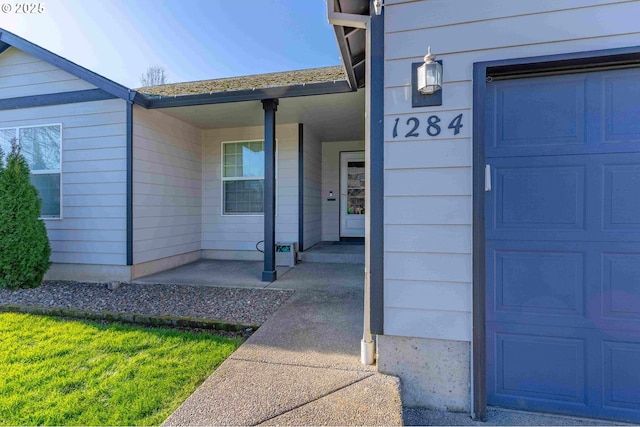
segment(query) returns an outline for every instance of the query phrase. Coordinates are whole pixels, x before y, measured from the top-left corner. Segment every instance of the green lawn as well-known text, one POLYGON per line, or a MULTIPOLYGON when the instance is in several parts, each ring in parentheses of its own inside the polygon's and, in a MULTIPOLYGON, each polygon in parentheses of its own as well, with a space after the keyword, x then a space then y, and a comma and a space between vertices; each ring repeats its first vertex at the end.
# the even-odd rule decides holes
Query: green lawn
POLYGON ((207 334, 117 325, 105 325, 23 314, 5 313, 0 315, 0 425, 158 425, 167 418, 214 370, 227 357, 239 346, 240 340, 228 339, 207 334))

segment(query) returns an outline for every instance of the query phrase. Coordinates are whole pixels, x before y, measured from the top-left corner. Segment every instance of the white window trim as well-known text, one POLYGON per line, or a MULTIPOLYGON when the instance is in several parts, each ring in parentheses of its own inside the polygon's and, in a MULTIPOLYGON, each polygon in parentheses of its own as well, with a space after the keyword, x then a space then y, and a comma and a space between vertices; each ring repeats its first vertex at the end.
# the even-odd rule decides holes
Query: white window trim
MULTIPOLYGON (((63 169, 62 171, 63 163, 62 153, 63 139, 63 127, 62 123, 46 123, 44 124, 30 125, 10 127, 0 128, 0 130, 8 130, 12 129, 15 130, 15 136, 16 140, 19 140, 19 129, 44 127, 49 126, 58 126, 60 129, 60 142, 59 146, 60 152, 60 168, 58 169, 30 171, 30 174, 49 174, 58 173, 60 176, 60 213, 58 217, 40 217, 41 220, 50 221, 58 221, 63 219, 63 169)), ((5 161, 7 156, 10 153, 5 153, 5 161)))
MULTIPOLYGON (((244 214, 242 213, 225 213, 224 196, 224 183, 227 181, 254 180, 262 179, 264 182, 265 178, 264 175, 260 177, 248 177, 226 178, 224 176, 224 144, 240 143, 247 142, 254 142, 259 141, 264 143, 264 139, 256 138, 257 139, 238 140, 222 141, 220 147, 220 157, 221 161, 220 166, 220 186, 221 190, 220 197, 221 202, 220 211, 221 216, 226 217, 264 217, 264 212, 259 214, 249 213, 244 214)), ((278 140, 276 137, 275 144, 275 152, 276 162, 275 166, 276 188, 276 215, 277 217, 278 195, 277 187, 278 167, 278 140)))

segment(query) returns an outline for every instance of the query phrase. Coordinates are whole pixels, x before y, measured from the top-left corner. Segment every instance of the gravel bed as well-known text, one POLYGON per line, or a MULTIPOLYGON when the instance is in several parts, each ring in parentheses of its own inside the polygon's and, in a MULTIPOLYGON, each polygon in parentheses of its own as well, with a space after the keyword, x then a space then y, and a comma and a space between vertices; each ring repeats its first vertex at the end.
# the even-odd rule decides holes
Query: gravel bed
POLYGON ((94 311, 105 311, 163 316, 173 316, 215 320, 252 325, 260 325, 293 295, 293 291, 281 290, 206 287, 182 285, 123 283, 117 289, 109 290, 106 283, 92 283, 65 281, 46 281, 39 288, 12 290, 0 289, 0 304, 14 304, 94 311))

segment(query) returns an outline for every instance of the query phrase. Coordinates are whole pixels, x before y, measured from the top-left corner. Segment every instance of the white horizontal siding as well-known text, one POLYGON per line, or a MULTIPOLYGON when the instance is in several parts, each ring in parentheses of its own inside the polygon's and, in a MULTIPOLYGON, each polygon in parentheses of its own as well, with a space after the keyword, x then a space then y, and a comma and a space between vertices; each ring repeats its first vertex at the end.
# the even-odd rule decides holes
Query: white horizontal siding
POLYGON ((470 254, 472 245, 471 232, 471 226, 467 225, 423 225, 410 224, 406 225, 387 225, 385 228, 385 249, 390 252, 435 253, 470 254))
POLYGON ((640 13, 640 1, 578 0, 521 2, 501 0, 472 1, 418 0, 386 0, 385 5, 385 325, 385 333, 393 335, 460 340, 471 340, 471 321, 472 163, 473 63, 478 62, 640 45, 640 30, 635 19, 640 13), (443 106, 411 108, 411 62, 421 62, 428 45, 444 64, 443 106), (437 114, 441 119, 442 133, 433 137, 426 134, 426 117, 437 114), (421 121, 419 137, 405 136, 409 129, 405 124, 408 117, 416 117, 421 121), (456 136, 446 127, 456 114, 463 114, 462 127, 456 136), (395 138, 392 133, 396 122, 398 126, 395 138))
POLYGON ((440 310, 458 312, 470 312, 472 304, 471 288, 467 282, 432 282, 401 280, 390 280, 388 283, 388 289, 385 290, 385 303, 387 307, 396 308, 406 308, 418 310, 440 310), (419 299, 414 298, 416 294, 420 294, 424 297, 419 299))
POLYGON ((66 92, 91 89, 95 89, 96 87, 66 72, 21 51, 12 46, 0 55, 0 99, 66 92))
MULTIPOLYGON (((638 33, 613 35, 576 40, 558 41, 527 46, 525 51, 521 46, 500 47, 476 51, 467 51, 454 53, 438 52, 436 57, 442 60, 445 65, 443 69, 445 82, 451 82, 470 81, 472 77, 473 63, 485 61, 549 55, 582 51, 610 49, 620 47, 634 46, 640 43, 638 33)), ((423 61, 424 52, 417 52, 415 57, 391 60, 385 61, 385 80, 387 87, 395 87, 406 86, 410 84, 411 72, 410 74, 411 63, 423 61)), ((413 113, 412 108, 405 113, 413 113)))
POLYGON ((321 200, 322 196, 322 143, 318 140, 309 126, 303 126, 303 158, 304 166, 303 170, 304 178, 303 182, 304 192, 303 202, 304 206, 304 216, 303 220, 304 228, 304 249, 307 249, 322 240, 322 204, 321 200))
POLYGON ((385 31, 389 33, 401 31, 417 30, 425 28, 450 25, 464 25, 468 23, 480 21, 488 21, 503 18, 525 15, 551 13, 559 11, 622 2, 618 0, 542 0, 518 2, 519 1, 489 0, 466 2, 462 8, 459 2, 452 2, 448 0, 430 0, 427 6, 420 2, 397 0, 387 0, 386 5, 405 3, 402 7, 395 7, 387 9, 387 14, 385 24, 385 31))
MULTIPOLYGON (((552 12, 528 14, 456 24, 449 22, 433 22, 430 26, 412 30, 387 33, 385 37, 385 59, 395 59, 425 55, 425 43, 431 44, 434 54, 483 50, 512 46, 525 46, 544 43, 609 36, 613 34, 638 33, 637 17, 640 13, 640 4, 636 1, 606 4, 594 7, 583 7, 552 12)), ((393 27, 402 25, 403 18, 398 11, 408 5, 387 6, 385 21, 393 27)), ((484 2, 480 3, 467 0, 458 2, 460 11, 466 8, 477 10, 485 6, 484 2)), ((420 7, 431 11, 432 17, 440 17, 439 13, 430 6, 430 1, 425 1, 420 7)), ((485 11, 499 17, 501 7, 509 1, 502 1, 499 6, 485 11)), ((530 2, 511 2, 513 7, 521 6, 530 2)), ((522 48, 522 56, 526 56, 526 48, 522 48)))
MULTIPOLYGON (((124 101, 115 99, 102 101, 13 110, 0 111, 0 127, 6 127, 58 123, 62 123, 62 220, 45 220, 52 249, 51 261, 61 263, 80 263, 126 265, 126 139, 125 130, 126 114, 124 101), (85 144, 95 139, 101 141, 100 145, 85 144), (87 138, 77 137, 80 135, 94 135, 87 138)), ((4 61, 0 54, 0 65, 4 61)))
POLYGON ((471 313, 467 312, 451 311, 446 311, 441 309, 431 310, 387 307, 385 311, 384 321, 385 321, 384 330, 386 335, 421 337, 436 339, 467 341, 471 341, 471 330, 468 326, 471 322, 471 313))
MULTIPOLYGON (((222 215, 221 165, 221 146, 223 141, 263 140, 264 136, 263 127, 245 127, 243 128, 209 129, 203 131, 203 163, 202 178, 203 182, 202 227, 202 249, 256 251, 256 243, 264 239, 264 223, 262 215, 222 215)), ((298 242, 298 124, 283 124, 276 127, 277 150, 276 241, 298 242)))
POLYGON ((201 249, 202 170, 201 163, 202 154, 201 137, 201 130, 192 125, 158 111, 147 110, 135 106, 133 113, 133 129, 134 187, 133 260, 135 264, 196 251, 201 249))
POLYGON ((440 195, 444 196, 451 195, 471 195, 472 189, 472 183, 471 168, 467 167, 459 168, 408 169, 392 170, 385 171, 385 192, 387 196, 407 196, 440 195))

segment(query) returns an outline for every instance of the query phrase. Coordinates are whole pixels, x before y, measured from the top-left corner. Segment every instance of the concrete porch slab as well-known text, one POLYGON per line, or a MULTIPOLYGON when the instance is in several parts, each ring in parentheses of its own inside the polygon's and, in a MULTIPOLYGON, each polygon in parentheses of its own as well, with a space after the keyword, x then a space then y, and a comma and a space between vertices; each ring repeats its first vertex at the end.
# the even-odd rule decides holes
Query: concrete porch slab
MULTIPOLYGON (((222 260, 200 259, 200 260, 158 273, 136 279, 135 283, 150 283, 183 284, 207 286, 232 287, 254 287, 263 288, 269 285, 269 282, 261 282, 261 275, 263 268, 263 263, 259 261, 242 261, 222 260)), ((291 267, 277 267, 278 277, 286 273, 291 267)))

